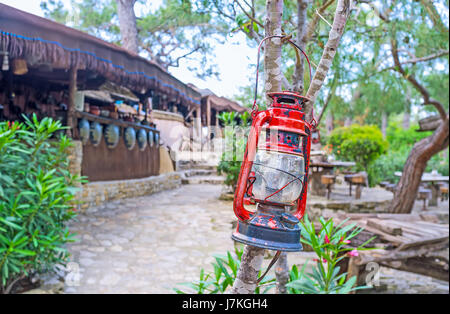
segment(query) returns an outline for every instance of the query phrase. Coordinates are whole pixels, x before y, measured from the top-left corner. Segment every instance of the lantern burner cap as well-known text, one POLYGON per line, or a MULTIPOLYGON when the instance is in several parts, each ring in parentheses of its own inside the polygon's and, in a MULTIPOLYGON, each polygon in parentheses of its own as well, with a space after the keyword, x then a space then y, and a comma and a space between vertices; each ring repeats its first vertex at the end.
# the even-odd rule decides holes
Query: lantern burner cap
POLYGON ((258 210, 248 221, 238 221, 238 227, 232 235, 233 240, 249 245, 266 249, 272 250, 293 252, 302 250, 302 246, 300 242, 300 229, 298 225, 299 221, 294 215, 276 210, 270 211, 266 209, 258 210))

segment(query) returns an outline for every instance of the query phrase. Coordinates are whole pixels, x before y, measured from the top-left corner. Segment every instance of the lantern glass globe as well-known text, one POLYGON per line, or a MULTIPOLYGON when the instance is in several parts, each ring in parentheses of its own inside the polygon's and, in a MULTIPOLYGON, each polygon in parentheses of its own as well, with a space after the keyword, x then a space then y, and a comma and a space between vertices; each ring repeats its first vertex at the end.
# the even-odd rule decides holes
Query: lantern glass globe
POLYGON ((302 190, 305 176, 305 161, 303 156, 267 150, 258 149, 253 166, 253 170, 255 173, 255 179, 252 191, 256 200, 265 201, 286 205, 290 205, 298 199, 302 190))

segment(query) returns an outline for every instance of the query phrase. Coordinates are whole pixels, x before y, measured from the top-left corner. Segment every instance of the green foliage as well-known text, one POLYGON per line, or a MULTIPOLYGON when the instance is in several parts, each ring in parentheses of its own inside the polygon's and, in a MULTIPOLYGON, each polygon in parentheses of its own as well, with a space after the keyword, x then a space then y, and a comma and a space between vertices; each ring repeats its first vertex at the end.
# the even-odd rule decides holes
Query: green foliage
POLYGON ((382 181, 388 181, 392 183, 397 183, 400 178, 395 176, 395 172, 402 172, 405 163, 409 154, 410 150, 406 149, 399 150, 388 150, 387 154, 381 156, 374 162, 368 167, 368 171, 369 183, 372 187, 378 184, 382 181))
MULTIPOLYGON (((399 179, 394 173, 403 171, 403 168, 411 150, 415 143, 431 135, 432 132, 417 132, 418 126, 413 124, 408 130, 403 129, 397 121, 389 124, 387 131, 386 137, 389 144, 389 148, 386 154, 379 157, 376 161, 369 165, 368 170, 371 185, 375 185, 383 181, 388 181, 393 183, 397 183, 399 179)), ((435 155, 431 158, 427 165, 426 171, 429 172, 436 170, 443 175, 448 175, 449 171, 449 162, 444 153, 435 155)))
POLYGON ((225 179, 224 183, 232 189, 236 186, 238 179, 245 149, 248 129, 248 126, 250 122, 250 115, 246 112, 242 114, 239 114, 235 112, 224 112, 219 115, 219 119, 225 126, 224 131, 225 149, 221 157, 217 170, 219 174, 225 174, 225 179))
POLYGON ((388 143, 384 140, 380 130, 375 126, 361 126, 356 124, 349 127, 343 127, 335 129, 330 135, 328 142, 333 152, 339 160, 355 161, 358 170, 367 170, 368 166, 387 151, 388 143))
POLYGON ((410 126, 410 128, 406 130, 401 127, 399 123, 389 123, 386 133, 386 138, 389 143, 389 149, 392 150, 398 151, 406 149, 410 150, 415 143, 426 137, 430 136, 433 132, 418 132, 415 130, 419 129, 418 125, 414 124, 410 126))
POLYGON ((35 114, 31 120, 27 119, 24 124, 5 122, 0 122, 0 287, 4 292, 16 278, 28 275, 32 272, 37 272, 49 269, 56 264, 64 263, 68 256, 63 244, 71 240, 72 236, 66 227, 66 223, 76 215, 74 211, 74 196, 76 183, 82 182, 80 178, 71 174, 68 169, 67 150, 71 144, 69 138, 62 134, 58 140, 53 138, 55 133, 64 129, 59 121, 55 121, 49 118, 38 121, 35 114))
MULTIPOLYGON (((200 276, 198 281, 179 284, 189 287, 191 291, 183 291, 177 288, 173 288, 178 294, 191 293, 193 291, 198 294, 209 294, 224 293, 228 287, 233 286, 235 280, 240 266, 240 261, 244 250, 235 248, 235 257, 229 252, 225 255, 214 255, 215 260, 212 264, 214 272, 205 274, 203 267, 200 272, 200 276)), ((275 279, 270 276, 265 276, 255 291, 256 294, 265 293, 275 285, 275 279)), ((258 275, 261 276, 261 270, 258 275)))
POLYGON ((344 225, 346 220, 336 226, 331 218, 326 222, 322 217, 318 218, 321 225, 320 231, 316 234, 314 223, 309 221, 307 214, 301 223, 302 237, 301 242, 312 247, 317 256, 315 260, 316 264, 312 267, 312 273, 308 274, 304 274, 305 265, 299 273, 294 266, 290 273, 290 278, 296 278, 287 284, 289 292, 299 294, 347 294, 355 290, 366 288, 365 286, 355 287, 356 277, 347 278, 347 273, 341 273, 338 264, 349 255, 358 256, 358 251, 363 250, 365 246, 375 238, 375 236, 356 248, 349 247, 351 239, 357 236, 363 229, 353 224, 344 225))
MULTIPOLYGON (((332 219, 326 221, 322 218, 319 219, 321 226, 320 231, 316 234, 314 223, 309 221, 307 214, 301 223, 302 237, 301 242, 312 247, 317 256, 311 274, 305 273, 307 262, 299 272, 297 265, 293 265, 289 273, 289 281, 286 287, 289 294, 346 294, 352 291, 365 288, 364 286, 354 287, 357 277, 347 278, 347 273, 340 271, 339 263, 349 255, 356 256, 358 251, 365 250, 365 246, 375 238, 375 236, 356 248, 349 246, 351 239, 357 236, 363 229, 353 224, 344 225, 347 220, 336 226, 332 219)), ((243 252, 244 251, 235 248, 235 257, 229 252, 224 256, 214 256, 215 260, 212 264, 214 271, 210 273, 205 273, 204 268, 201 269, 198 281, 180 284, 189 287, 193 291, 199 294, 210 293, 225 293, 226 289, 232 286, 236 278, 243 252)), ((275 286, 275 279, 267 275, 256 288, 255 293, 266 293, 275 286)), ((175 288, 176 293, 191 293, 175 288)), ((261 277, 262 269, 257 276, 261 277)))

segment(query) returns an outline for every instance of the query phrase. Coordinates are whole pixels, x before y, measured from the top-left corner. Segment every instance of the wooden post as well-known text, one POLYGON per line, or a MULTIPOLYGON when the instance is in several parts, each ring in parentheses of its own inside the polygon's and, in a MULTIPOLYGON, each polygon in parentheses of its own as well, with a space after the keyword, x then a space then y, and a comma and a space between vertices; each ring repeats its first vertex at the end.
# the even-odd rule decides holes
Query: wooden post
POLYGON ((210 99, 211 98, 207 97, 206 112, 207 135, 208 134, 207 140, 207 144, 209 149, 211 148, 211 142, 210 144, 211 138, 211 108, 210 99))
POLYGON ((196 110, 196 120, 195 124, 194 124, 197 130, 197 134, 200 145, 201 148, 202 142, 202 132, 201 115, 201 106, 200 104, 196 110))
POLYGON ((75 67, 71 67, 69 71, 69 99, 67 111, 67 126, 69 127, 67 130, 67 136, 72 137, 73 137, 74 133, 73 131, 74 129, 75 123, 74 118, 75 120, 75 96, 77 89, 77 68, 75 67))

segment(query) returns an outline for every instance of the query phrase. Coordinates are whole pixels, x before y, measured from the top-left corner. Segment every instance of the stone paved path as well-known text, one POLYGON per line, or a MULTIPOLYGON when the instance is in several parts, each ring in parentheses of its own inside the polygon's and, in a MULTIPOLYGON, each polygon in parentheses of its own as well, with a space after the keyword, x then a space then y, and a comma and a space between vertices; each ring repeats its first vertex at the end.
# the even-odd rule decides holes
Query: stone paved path
MULTIPOLYGON (((79 269, 80 275, 78 285, 65 285, 65 293, 174 293, 173 289, 179 283, 198 279, 200 268, 210 269, 214 254, 223 254, 228 250, 233 252, 233 244, 230 238, 232 230, 232 222, 236 220, 232 208, 231 202, 217 200, 222 191, 222 185, 201 184, 203 185, 184 185, 178 189, 162 192, 148 196, 111 202, 95 208, 90 208, 86 214, 79 215, 77 220, 71 224, 70 229, 77 234, 78 241, 69 245, 69 250, 72 254, 72 260, 79 269)), ((448 283, 438 281, 419 275, 382 268, 381 284, 389 289, 374 293, 420 293, 435 292, 448 293, 448 283)), ((306 259, 315 257, 313 252, 289 253, 289 263, 303 264, 306 259)), ((269 259, 263 263, 268 264, 269 259)))
POLYGON ((233 213, 229 203, 217 201, 223 187, 212 185, 185 185, 178 189, 166 191, 149 196, 111 202, 103 206, 89 209, 87 214, 78 216, 78 222, 72 223, 71 230, 78 234, 79 241, 70 245, 69 249, 73 255, 72 261, 79 264, 81 277, 78 287, 66 287, 65 292, 86 293, 170 293, 177 283, 189 281, 197 279, 201 267, 209 265, 212 260, 212 254, 217 253, 221 254, 234 248, 231 238, 233 213))

